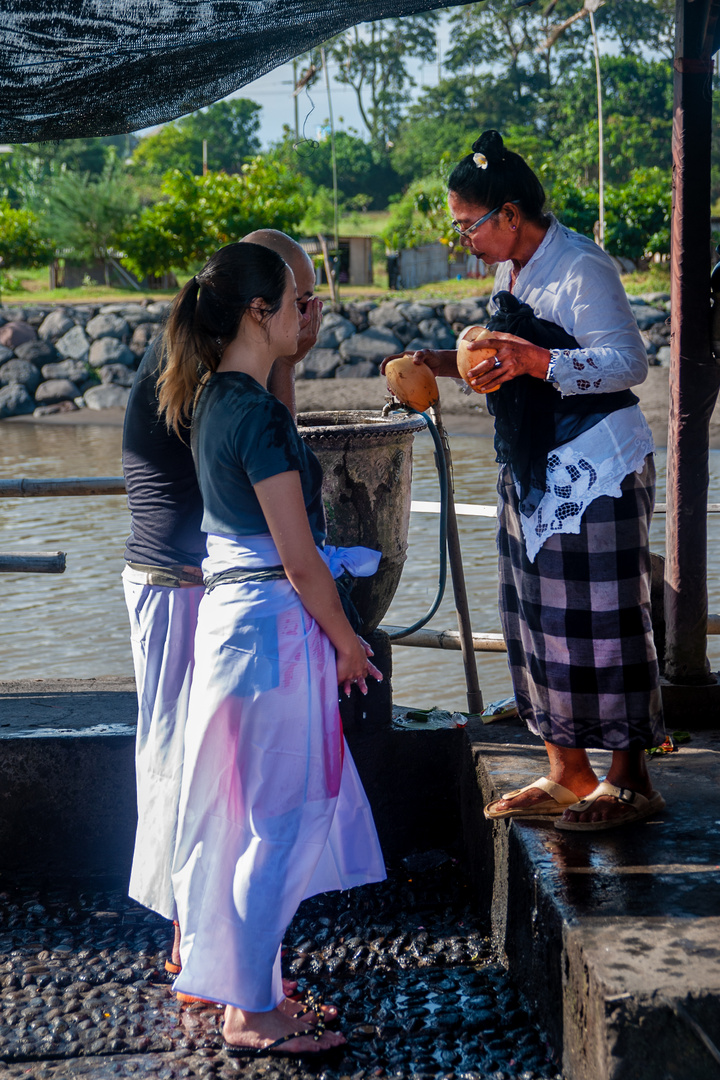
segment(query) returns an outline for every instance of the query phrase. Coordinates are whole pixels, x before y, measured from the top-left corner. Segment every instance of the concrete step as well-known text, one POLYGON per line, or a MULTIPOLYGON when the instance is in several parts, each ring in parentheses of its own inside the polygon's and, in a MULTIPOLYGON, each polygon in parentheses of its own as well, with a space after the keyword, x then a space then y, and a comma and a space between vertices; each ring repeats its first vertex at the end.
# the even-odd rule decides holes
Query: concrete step
MULTIPOLYGON (((675 754, 655 757, 651 766, 654 786, 666 797, 667 809, 645 823, 602 833, 571 833, 556 831, 552 818, 488 822, 482 815, 482 804, 547 772, 547 759, 541 743, 516 721, 485 725, 472 721, 468 726, 470 753, 463 779, 464 841, 478 892, 491 915, 493 932, 537 1017, 561 1053, 565 1075, 575 1080, 717 1080, 720 1064, 715 1056, 720 1037, 720 732, 693 733, 692 742, 675 754)), ((592 764, 601 777, 608 770, 610 754, 591 752, 592 764)))

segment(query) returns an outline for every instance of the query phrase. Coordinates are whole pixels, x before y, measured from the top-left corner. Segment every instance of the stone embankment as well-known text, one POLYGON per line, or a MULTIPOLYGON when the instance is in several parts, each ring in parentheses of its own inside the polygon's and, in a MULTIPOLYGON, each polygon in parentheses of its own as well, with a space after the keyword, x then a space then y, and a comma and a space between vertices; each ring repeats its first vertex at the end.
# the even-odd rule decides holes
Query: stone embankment
MULTIPOLYGON (((86 408, 95 410, 125 406, 136 371, 145 349, 161 330, 170 302, 144 299, 140 302, 99 305, 20 307, 6 304, 0 308, 0 418, 29 414, 40 416, 86 408)), ((488 297, 475 297, 456 302, 367 301, 325 305, 318 342, 299 366, 297 376, 309 379, 376 378, 384 356, 423 348, 453 349, 459 332, 469 324, 486 322, 488 297)), ((652 365, 669 365, 669 294, 652 293, 630 298, 652 365)))

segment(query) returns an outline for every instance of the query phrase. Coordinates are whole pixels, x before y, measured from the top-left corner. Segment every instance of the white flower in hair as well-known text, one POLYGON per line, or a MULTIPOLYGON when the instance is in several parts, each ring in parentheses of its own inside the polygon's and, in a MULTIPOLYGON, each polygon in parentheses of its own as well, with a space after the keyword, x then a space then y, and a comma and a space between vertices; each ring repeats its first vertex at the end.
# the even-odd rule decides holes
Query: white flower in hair
POLYGON ((488 166, 488 161, 485 155, 480 152, 473 154, 473 161, 478 168, 485 170, 488 166))

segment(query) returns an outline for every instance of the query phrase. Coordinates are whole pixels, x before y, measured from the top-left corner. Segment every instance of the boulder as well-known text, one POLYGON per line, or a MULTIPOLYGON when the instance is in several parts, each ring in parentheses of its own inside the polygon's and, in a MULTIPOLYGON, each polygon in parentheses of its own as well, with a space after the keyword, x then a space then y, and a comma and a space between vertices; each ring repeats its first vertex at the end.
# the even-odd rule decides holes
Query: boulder
POLYGON ((418 334, 417 324, 408 321, 404 321, 392 327, 392 332, 401 342, 404 346, 418 334))
POLYGON ((435 307, 417 302, 410 302, 404 310, 404 315, 407 320, 418 324, 424 320, 434 319, 436 316, 436 311, 435 307))
POLYGON ((368 300, 369 301, 350 302, 346 308, 346 316, 359 331, 367 329, 369 322, 368 320, 369 312, 373 310, 378 306, 376 302, 368 300))
POLYGON ((37 336, 35 329, 25 322, 14 320, 10 320, 0 327, 0 345, 5 346, 13 350, 24 343, 36 340, 37 336))
POLYGON ((640 330, 647 330, 656 323, 665 322, 668 316, 666 311, 644 305, 634 305, 632 309, 640 330))
POLYGON ((126 387, 131 387, 135 379, 136 373, 133 369, 128 367, 121 363, 113 363, 104 365, 100 369, 100 380, 103 385, 116 385, 126 387))
POLYGON ((14 354, 20 359, 27 360, 35 364, 39 368, 58 359, 58 355, 57 351, 52 343, 40 340, 36 340, 27 342, 17 347, 14 354))
POLYGON ((142 358, 148 346, 161 331, 159 326, 155 323, 148 322, 144 322, 135 327, 129 344, 129 348, 137 358, 142 358))
POLYGON ((32 307, 24 309, 24 321, 37 330, 49 313, 49 308, 41 308, 32 307))
POLYGON ((0 346, 0 365, 10 359, 14 356, 13 350, 5 346, 0 346))
POLYGON ((108 408, 125 408, 130 394, 130 389, 125 387, 113 385, 104 385, 91 388, 83 395, 83 399, 88 408, 95 410, 102 410, 108 408))
POLYGON ((139 324, 144 323, 152 322, 156 323, 160 321, 160 315, 149 312, 147 304, 135 303, 115 303, 102 306, 97 314, 102 315, 116 315, 122 317, 128 324, 131 330, 134 330, 139 324))
POLYGON ((35 394, 35 399, 38 404, 49 405, 66 400, 73 400, 79 393, 78 387, 72 380, 61 378, 59 379, 51 379, 43 382, 39 385, 35 394))
POLYGON ((67 311, 61 308, 57 308, 49 313, 40 325, 38 329, 38 336, 41 340, 46 341, 55 342, 66 333, 76 324, 67 311))
POLYGON ((669 345, 665 345, 659 348, 655 356, 655 366, 669 367, 671 360, 671 350, 669 345))
POLYGON ((447 303, 443 310, 445 320, 450 324, 461 323, 463 327, 475 324, 484 324, 487 320, 487 302, 477 299, 469 298, 462 301, 447 303))
POLYGON ((92 367, 99 368, 107 364, 121 364, 131 368, 135 362, 135 354, 117 338, 109 337, 103 337, 93 341, 89 351, 89 362, 92 367))
POLYGON ((311 349, 302 362, 303 366, 303 374, 306 379, 313 379, 332 378, 341 361, 338 351, 334 349, 316 348, 311 349))
POLYGON ((90 342, 81 325, 74 325, 71 329, 56 341, 56 348, 58 352, 63 358, 86 361, 88 358, 90 342))
POLYGON ((113 314, 99 314, 90 319, 85 328, 88 336, 94 341, 98 339, 108 338, 119 339, 125 341, 130 337, 130 328, 127 321, 119 315, 113 314))
POLYGON ((436 350, 438 347, 431 338, 417 337, 411 340, 405 347, 405 351, 409 353, 425 349, 436 350))
POLYGON ((34 400, 25 387, 17 383, 13 383, 0 389, 0 419, 20 415, 26 415, 32 413, 35 407, 34 400))
POLYGON ((429 318, 420 321, 418 325, 419 336, 425 339, 435 342, 433 347, 437 349, 454 349, 456 345, 456 339, 449 325, 443 320, 436 318, 429 318))
POLYGON ((168 300, 161 300, 148 305, 146 310, 149 315, 153 316, 157 316, 160 321, 164 320, 168 312, 172 302, 168 300))
POLYGON ((90 320, 97 314, 97 306, 81 305, 67 310, 72 317, 75 323, 85 328, 90 320))
POLYGON ((41 381, 41 373, 35 365, 28 360, 12 359, 0 367, 0 385, 16 384, 24 386, 30 394, 34 394, 41 381))
POLYGON ((356 334, 356 327, 352 322, 341 315, 333 312, 329 313, 323 317, 316 344, 318 349, 334 349, 344 340, 356 334))
POLYGON ((667 292, 649 292, 642 295, 642 299, 651 306, 656 306, 661 307, 665 305, 669 305, 671 300, 671 295, 667 292))
POLYGON ((78 385, 87 378, 90 373, 88 365, 85 361, 67 359, 58 362, 45 364, 42 368, 42 375, 44 379, 68 379, 78 385))
POLYGON ((665 345, 669 343, 671 335, 671 327, 669 317, 662 322, 658 322, 653 324, 643 333, 649 342, 658 346, 665 345))
POLYGON ((382 303, 376 308, 369 312, 368 317, 369 325, 376 327, 393 328, 397 325, 406 322, 405 312, 404 309, 410 305, 405 302, 401 302, 388 301, 382 303))
POLYGON ((378 376, 378 367, 372 361, 366 360, 361 360, 355 363, 344 365, 338 368, 335 374, 335 378, 369 378, 378 376))
POLYGON ((386 356, 402 352, 403 346, 399 338, 388 328, 375 326, 361 333, 356 334, 342 342, 339 348, 340 357, 347 363, 354 364, 362 360, 369 360, 378 366, 386 356))
POLYGON ((34 409, 33 416, 40 417, 62 413, 77 411, 79 406, 73 401, 67 400, 63 400, 52 404, 40 406, 34 409))

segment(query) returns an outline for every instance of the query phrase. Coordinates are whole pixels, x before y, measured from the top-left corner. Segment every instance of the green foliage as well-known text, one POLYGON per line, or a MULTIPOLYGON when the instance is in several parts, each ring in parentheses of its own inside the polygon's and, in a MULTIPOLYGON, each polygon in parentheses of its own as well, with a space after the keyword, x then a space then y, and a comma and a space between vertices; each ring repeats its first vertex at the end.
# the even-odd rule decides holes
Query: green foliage
POLYGON ((100 176, 109 161, 122 160, 130 155, 138 140, 133 134, 115 136, 12 145, 12 153, 0 154, 0 198, 7 199, 12 206, 19 207, 40 197, 44 189, 53 178, 63 172, 86 173, 93 177, 100 176))
POLYGON ((606 198, 608 222, 606 230, 606 248, 612 254, 635 258, 656 253, 669 254, 670 247, 671 193, 671 171, 656 168, 634 170, 626 184, 610 190, 606 198))
POLYGON ((182 269, 205 262, 219 247, 239 240, 247 233, 263 226, 293 233, 305 213, 307 204, 302 180, 278 162, 257 157, 242 167, 241 174, 236 176, 215 172, 201 178, 173 169, 163 180, 161 201, 145 209, 122 238, 126 261, 139 276, 160 275, 171 269, 182 269))
POLYGON ((390 218, 382 234, 388 247, 395 250, 438 241, 449 243, 457 235, 451 230, 450 217, 447 205, 447 185, 443 179, 437 176, 422 179, 411 184, 404 196, 391 207, 390 218))
MULTIPOLYGON (((7 200, 1 200, 0 205, 0 256, 4 270, 11 268, 35 268, 47 265, 51 259, 53 253, 51 245, 43 238, 36 216, 29 210, 12 208, 7 200)), ((3 288, 8 289, 7 275, 3 288)))
POLYGON ((173 168, 200 175, 202 171, 202 142, 207 140, 208 170, 239 173, 244 162, 259 151, 260 145, 257 135, 259 129, 261 106, 249 99, 235 98, 217 102, 207 108, 165 125, 156 132, 141 139, 132 157, 133 166, 142 172, 161 176, 173 168))
POLYGON ((120 164, 112 156, 106 164, 101 175, 94 178, 88 173, 80 175, 64 170, 52 179, 42 202, 44 229, 56 248, 71 262, 80 263, 97 259, 106 261, 112 248, 117 248, 119 237, 137 211, 138 201, 129 179, 120 164))
MULTIPOLYGON (((355 134, 340 130, 336 132, 335 141, 338 187, 343 205, 359 196, 369 197, 367 204, 374 209, 384 208, 390 196, 401 191, 400 179, 392 167, 385 154, 379 154, 373 146, 355 134)), ((299 173, 308 181, 310 194, 318 187, 332 189, 333 183, 331 142, 329 138, 318 141, 302 140, 297 142, 287 128, 284 138, 272 151, 272 156, 290 169, 299 173)))
MULTIPOLYGON (((655 168, 633 170, 626 184, 605 187, 605 248, 611 254, 638 260, 656 253, 668 255, 670 247, 671 171, 655 168)), ((597 186, 582 186, 563 179, 553 186, 550 203, 553 211, 563 224, 591 237, 600 212, 597 186)))

